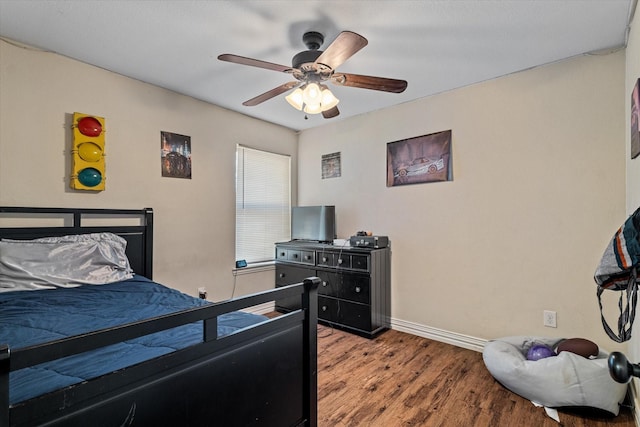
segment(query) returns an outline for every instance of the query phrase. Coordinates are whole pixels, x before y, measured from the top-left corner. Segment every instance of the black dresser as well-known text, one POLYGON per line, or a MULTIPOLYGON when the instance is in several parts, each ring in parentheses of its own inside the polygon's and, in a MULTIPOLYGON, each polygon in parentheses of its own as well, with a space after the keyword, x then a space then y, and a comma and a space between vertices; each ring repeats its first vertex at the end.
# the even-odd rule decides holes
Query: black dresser
MULTIPOLYGON (((276 286, 282 286, 299 282, 310 276, 316 276, 323 280, 318 290, 318 315, 320 323, 332 326, 370 338, 389 328, 390 322, 390 248, 372 249, 293 241, 276 244, 276 286)), ((276 301, 276 311, 287 312, 300 307, 301 301, 294 298, 276 301)))

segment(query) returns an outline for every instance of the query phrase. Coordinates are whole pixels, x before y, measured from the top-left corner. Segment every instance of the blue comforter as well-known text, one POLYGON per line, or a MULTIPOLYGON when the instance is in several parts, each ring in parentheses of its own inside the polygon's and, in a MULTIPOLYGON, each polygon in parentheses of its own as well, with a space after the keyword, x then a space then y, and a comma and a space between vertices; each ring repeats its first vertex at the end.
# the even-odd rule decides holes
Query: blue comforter
MULTIPOLYGON (((140 275, 128 280, 105 285, 87 285, 75 288, 0 293, 0 343, 9 345, 12 350, 62 338, 152 317, 206 304, 204 300, 195 298, 151 281, 140 275)), ((12 372, 10 376, 10 403, 15 403, 70 385, 86 380, 198 343, 202 341, 202 322, 197 322, 99 349, 12 372)), ((218 335, 222 336, 267 319, 263 316, 241 312, 233 312, 218 317, 218 335)))

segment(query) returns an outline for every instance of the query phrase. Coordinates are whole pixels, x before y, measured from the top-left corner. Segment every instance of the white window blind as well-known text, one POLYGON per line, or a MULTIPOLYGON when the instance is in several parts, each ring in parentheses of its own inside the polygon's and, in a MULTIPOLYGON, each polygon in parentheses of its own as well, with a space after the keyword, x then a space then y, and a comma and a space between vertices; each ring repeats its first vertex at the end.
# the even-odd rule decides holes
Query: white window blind
POLYGON ((274 243, 290 240, 290 217, 291 207, 290 184, 290 156, 277 154, 245 147, 238 145, 236 155, 236 259, 244 259, 248 262, 260 262, 274 259, 275 250, 274 243))

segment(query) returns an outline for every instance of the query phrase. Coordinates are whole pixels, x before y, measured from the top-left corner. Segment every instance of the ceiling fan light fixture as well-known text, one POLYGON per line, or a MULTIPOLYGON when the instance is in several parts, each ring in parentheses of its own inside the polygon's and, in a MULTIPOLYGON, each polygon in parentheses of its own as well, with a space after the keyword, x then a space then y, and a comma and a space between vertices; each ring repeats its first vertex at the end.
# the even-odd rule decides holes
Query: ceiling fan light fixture
POLYGON ((322 89, 321 110, 323 112, 335 107, 339 102, 339 101, 328 88, 322 89))
POLYGON ((303 102, 307 105, 320 105, 322 98, 321 90, 320 86, 316 83, 309 83, 304 87, 302 94, 302 98, 303 102))
POLYGON ((339 102, 339 101, 325 85, 319 85, 315 83, 309 83, 300 88, 295 89, 293 92, 285 97, 286 100, 291 106, 308 114, 318 114, 334 108, 339 102))
POLYGON ((318 114, 322 112, 321 104, 317 103, 319 104, 305 104, 304 111, 305 113, 312 114, 318 114))
POLYGON ((290 105, 300 111, 303 109, 303 93, 302 89, 298 88, 292 92, 292 93, 285 97, 285 98, 290 105))

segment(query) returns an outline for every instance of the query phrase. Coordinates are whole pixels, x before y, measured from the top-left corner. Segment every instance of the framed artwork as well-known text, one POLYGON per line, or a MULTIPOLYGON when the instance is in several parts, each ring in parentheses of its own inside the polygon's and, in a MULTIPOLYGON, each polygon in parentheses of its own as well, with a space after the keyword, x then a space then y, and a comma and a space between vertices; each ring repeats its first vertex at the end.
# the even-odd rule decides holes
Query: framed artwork
POLYGON ((341 153, 339 152, 323 155, 322 156, 322 179, 333 178, 341 176, 341 153))
POLYGON ((169 177, 191 179, 191 137, 169 132, 161 131, 161 169, 163 177, 169 177))
POLYGON ((631 159, 637 158, 640 153, 640 77, 636 82, 636 83, 632 92, 631 101, 631 124, 630 128, 631 136, 631 159))
POLYGON ((402 185, 452 180, 451 166, 451 146, 452 130, 435 133, 387 143, 387 187, 402 185))

